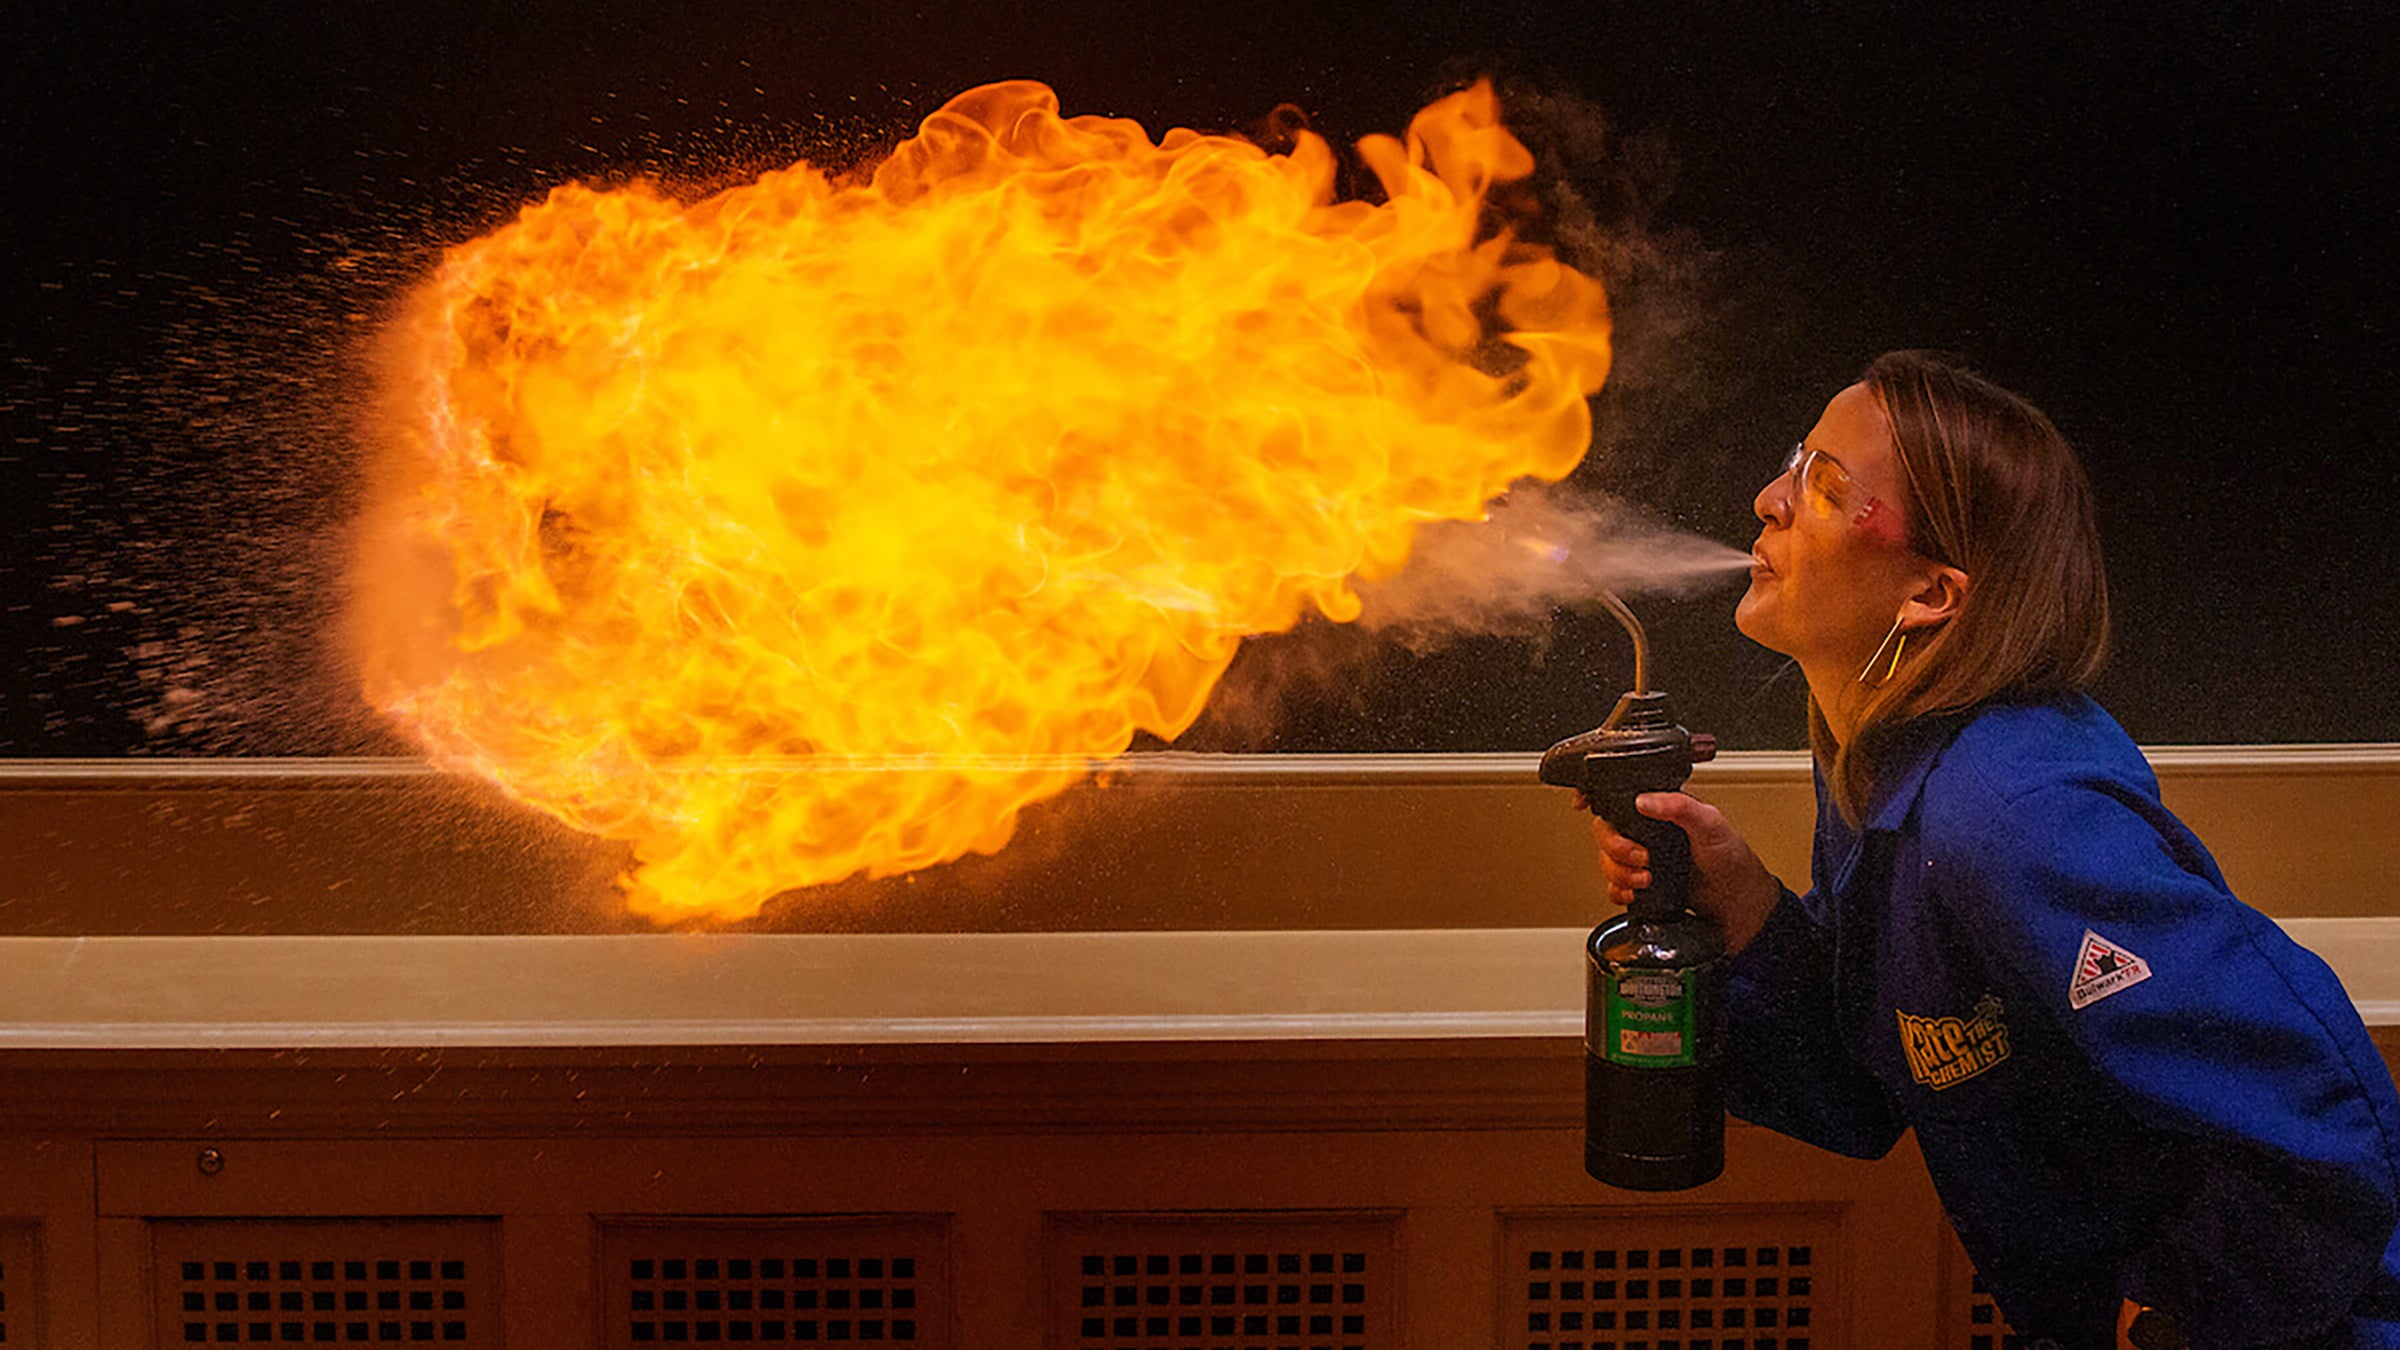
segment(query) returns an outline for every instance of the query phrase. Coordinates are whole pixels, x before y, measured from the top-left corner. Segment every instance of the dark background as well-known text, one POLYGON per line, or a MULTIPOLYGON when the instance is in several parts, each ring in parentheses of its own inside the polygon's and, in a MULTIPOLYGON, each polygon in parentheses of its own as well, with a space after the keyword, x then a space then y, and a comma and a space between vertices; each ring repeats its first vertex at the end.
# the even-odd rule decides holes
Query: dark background
MULTIPOLYGON (((2120 639, 2101 697, 2145 743, 2399 740, 2394 351, 2393 75, 2400 28, 2382 4, 1849 5, 1782 8, 1650 4, 1362 5, 245 5, 104 11, 13 4, 0 19, 0 127, 10 154, 0 235, 0 755, 397 752, 323 665, 354 462, 355 344, 417 269, 559 181, 646 173, 698 186, 803 155, 838 164, 889 143, 954 92, 994 78, 1035 77, 1058 88, 1067 110, 1230 130, 1293 102, 1337 145, 1402 126, 1417 107, 1479 71, 1494 72, 1551 164, 1550 200, 1587 205, 1615 241, 1597 256, 1619 306, 1619 370, 1599 401, 1601 444, 1577 478, 1723 541, 1747 545, 1749 497, 1828 397, 1885 347, 1952 349, 2046 408, 2083 450, 2101 500, 2120 639)), ((1596 721, 1630 673, 1622 640, 1605 615, 1565 614, 1544 639, 1475 639, 1422 655, 1321 633, 1255 643, 1229 680, 1239 711, 1205 721, 1186 745, 1279 750, 1532 749, 1596 721)), ((1742 748, 1803 744, 1798 674, 1731 632, 1732 591, 1642 605, 1685 717, 1742 748)))

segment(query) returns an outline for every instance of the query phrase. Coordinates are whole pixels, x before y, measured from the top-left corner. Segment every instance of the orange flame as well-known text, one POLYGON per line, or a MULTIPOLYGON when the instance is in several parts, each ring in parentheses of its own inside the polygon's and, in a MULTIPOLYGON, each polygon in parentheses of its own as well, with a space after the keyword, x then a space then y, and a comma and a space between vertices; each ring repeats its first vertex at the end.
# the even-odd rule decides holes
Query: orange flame
POLYGON ((391 449, 364 523, 355 623, 366 694, 446 767, 479 774, 574 827, 635 844, 628 902, 654 918, 747 917, 778 891, 864 873, 886 876, 1005 845, 1024 806, 1060 791, 1143 729, 1171 738, 1192 723, 1243 636, 1289 628, 1309 607, 1342 621, 1359 610, 1351 583, 1396 571, 1421 523, 1474 517, 1515 478, 1562 478, 1580 459, 1611 348, 1601 287, 1486 220, 1486 191, 1533 168, 1481 84, 1424 109, 1406 136, 1358 143, 1387 200, 1334 201, 1335 153, 1306 132, 1288 155, 1179 128, 1155 143, 1132 121, 1062 116, 1048 87, 1011 81, 959 95, 862 181, 798 165, 687 206, 649 188, 561 187, 500 230, 451 250, 390 334, 391 449))

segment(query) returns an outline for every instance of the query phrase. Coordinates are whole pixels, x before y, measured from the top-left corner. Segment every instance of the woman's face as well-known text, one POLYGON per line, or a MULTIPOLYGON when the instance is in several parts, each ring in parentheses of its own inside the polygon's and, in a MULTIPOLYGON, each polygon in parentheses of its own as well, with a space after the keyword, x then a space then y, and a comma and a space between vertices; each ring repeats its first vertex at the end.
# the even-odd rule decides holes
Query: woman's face
POLYGON ((1754 512, 1762 522, 1749 589, 1736 608, 1738 629, 1766 647, 1797 659, 1815 681, 1818 673, 1857 669, 1872 657, 1891 629, 1902 603, 1922 586, 1928 563, 1906 548, 1906 520, 1900 515, 1901 473, 1889 424, 1878 400, 1866 385, 1854 385, 1835 395, 1803 443, 1810 455, 1803 483, 1789 466, 1754 498, 1754 512))

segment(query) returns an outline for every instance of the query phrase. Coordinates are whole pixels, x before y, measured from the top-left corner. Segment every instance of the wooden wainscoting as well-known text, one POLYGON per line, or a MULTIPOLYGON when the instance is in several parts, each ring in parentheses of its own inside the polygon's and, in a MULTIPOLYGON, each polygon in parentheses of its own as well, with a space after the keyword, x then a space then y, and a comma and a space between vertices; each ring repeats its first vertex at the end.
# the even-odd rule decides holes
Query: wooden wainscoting
POLYGON ((260 1052, 16 1055, 0 1080, 20 1130, 38 1096, 51 1132, 7 1139, 8 1228, 47 1258, 29 1274, 37 1329, 19 1331, 21 1257, 8 1256, 10 1343, 74 1348, 216 1344, 417 1342, 550 1347, 828 1340, 1031 1350, 1258 1347, 1698 1346, 1818 1350, 1944 1343, 1946 1227, 1910 1147, 1874 1164, 1845 1160, 1737 1123, 1724 1178, 1684 1195, 1612 1192, 1581 1173, 1580 1048, 1569 1040, 1219 1044, 630 1051, 260 1052))

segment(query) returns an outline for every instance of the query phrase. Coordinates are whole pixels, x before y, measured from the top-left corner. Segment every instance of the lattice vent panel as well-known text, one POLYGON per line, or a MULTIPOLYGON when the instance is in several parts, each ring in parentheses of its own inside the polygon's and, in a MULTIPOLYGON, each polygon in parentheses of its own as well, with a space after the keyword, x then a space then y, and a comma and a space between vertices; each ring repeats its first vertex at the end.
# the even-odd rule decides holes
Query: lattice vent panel
POLYGON ((497 1226, 484 1220, 272 1220, 268 1221, 156 1221, 152 1226, 153 1265, 158 1293, 158 1343, 161 1347, 206 1344, 412 1344, 499 1347, 497 1226))
POLYGON ((12 1348, 37 1345, 38 1312, 36 1304, 38 1287, 39 1226, 34 1224, 0 1223, 0 1343, 12 1348))
POLYGON ((1508 1217, 1504 1225, 1503 1345, 1518 1350, 1831 1350, 1844 1345, 1839 1320, 1840 1229, 1835 1213, 1817 1207, 1764 1207, 1715 1211, 1622 1212, 1508 1217))
POLYGON ((1397 1330, 1396 1215, 1270 1215, 1254 1214, 1052 1216, 1046 1254, 1052 1323, 1050 1344, 1072 1350, 1386 1350, 1400 1346, 1397 1330))
POLYGON ((946 1219, 939 1216, 848 1216, 767 1220, 611 1223, 603 1228, 604 1298, 608 1348, 699 1343, 807 1345, 870 1343, 919 1350, 939 1350, 950 1345, 950 1290, 946 1219))

